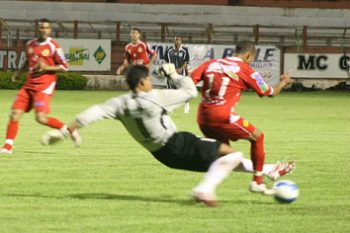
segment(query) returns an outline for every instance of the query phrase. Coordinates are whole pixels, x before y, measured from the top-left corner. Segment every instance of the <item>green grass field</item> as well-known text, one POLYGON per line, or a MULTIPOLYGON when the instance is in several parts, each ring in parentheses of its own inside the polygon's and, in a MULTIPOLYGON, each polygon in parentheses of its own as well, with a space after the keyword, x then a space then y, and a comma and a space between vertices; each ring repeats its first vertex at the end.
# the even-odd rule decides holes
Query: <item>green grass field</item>
MULTIPOLYGON (((164 233, 176 232, 187 233, 199 233, 210 232, 221 233, 244 232, 261 233, 288 232, 319 233, 324 232, 345 233, 350 231, 350 93, 315 92, 311 93, 285 93, 274 99, 259 99, 254 93, 244 93, 237 111, 265 133, 266 161, 272 163, 280 159, 296 159, 298 168, 288 179, 295 181, 300 186, 300 198, 290 205, 276 203, 272 198, 248 192, 248 185, 251 179, 251 174, 234 173, 218 189, 220 204, 218 208, 208 208, 192 202, 188 195, 189 191, 201 178, 202 174, 183 171, 172 170, 159 163, 130 137, 119 122, 110 120, 97 123, 81 131, 84 146, 76 150, 69 141, 50 147, 43 147, 39 143, 42 134, 49 129, 34 122, 34 113, 27 114, 22 118, 13 156, 0 156, 0 233, 7 233, 93 232, 164 233)), ((84 92, 56 91, 52 105, 52 115, 68 122, 78 113, 94 103, 100 102, 119 93, 113 92, 84 92)), ((196 110, 199 98, 191 102, 191 114, 183 114, 183 107, 172 114, 180 130, 188 130, 200 135, 196 122, 196 110)), ((0 90, 0 140, 4 140, 5 132, 10 106, 17 92, 0 90)), ((243 141, 231 144, 248 155, 249 144, 243 141)))

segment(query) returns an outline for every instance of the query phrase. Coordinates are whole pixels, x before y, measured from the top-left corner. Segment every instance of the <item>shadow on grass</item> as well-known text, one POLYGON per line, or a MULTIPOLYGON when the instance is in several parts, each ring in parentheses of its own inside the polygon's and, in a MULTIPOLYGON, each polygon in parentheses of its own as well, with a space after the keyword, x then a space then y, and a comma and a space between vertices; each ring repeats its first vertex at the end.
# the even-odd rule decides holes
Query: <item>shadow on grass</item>
MULTIPOLYGON (((159 203, 172 203, 184 206, 193 206, 195 203, 195 201, 189 197, 188 199, 177 199, 169 197, 163 196, 149 197, 145 196, 133 195, 121 194, 99 193, 84 193, 64 195, 60 196, 56 195, 48 195, 37 193, 31 194, 5 194, 5 196, 14 197, 24 197, 37 198, 60 199, 66 199, 70 198, 82 200, 107 200, 130 201, 150 202, 159 203)), ((219 200, 219 203, 231 204, 240 205, 252 204, 257 205, 276 205, 268 201, 250 200, 234 199, 236 200, 219 200)))
POLYGON ((4 196, 13 197, 21 197, 36 198, 59 199, 68 199, 70 198, 84 200, 98 199, 101 200, 108 200, 131 201, 151 202, 160 203, 175 203, 181 205, 193 205, 193 200, 189 199, 188 200, 180 199, 176 199, 168 197, 152 197, 133 195, 116 194, 102 193, 89 193, 73 194, 58 196, 60 195, 47 195, 39 193, 27 194, 16 194, 12 193, 14 194, 4 194, 4 196))
POLYGON ((34 154, 38 155, 39 154, 50 155, 54 155, 58 154, 57 152, 43 151, 40 152, 36 151, 23 150, 22 152, 21 150, 21 153, 28 154, 34 154))

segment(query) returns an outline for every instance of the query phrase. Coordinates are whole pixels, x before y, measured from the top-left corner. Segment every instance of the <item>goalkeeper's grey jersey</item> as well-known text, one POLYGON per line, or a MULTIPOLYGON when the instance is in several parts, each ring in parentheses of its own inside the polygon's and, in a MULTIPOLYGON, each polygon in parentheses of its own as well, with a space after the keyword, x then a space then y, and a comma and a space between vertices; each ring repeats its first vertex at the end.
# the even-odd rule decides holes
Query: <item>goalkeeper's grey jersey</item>
POLYGON ((168 114, 168 112, 197 95, 197 90, 192 80, 188 77, 185 77, 175 80, 178 89, 174 90, 152 90, 148 92, 142 92, 137 94, 132 92, 107 100, 104 104, 94 105, 76 117, 76 119, 80 126, 85 126, 94 122, 105 119, 115 119, 120 120, 131 135, 148 150, 153 152, 161 148, 176 131, 176 126, 168 114))

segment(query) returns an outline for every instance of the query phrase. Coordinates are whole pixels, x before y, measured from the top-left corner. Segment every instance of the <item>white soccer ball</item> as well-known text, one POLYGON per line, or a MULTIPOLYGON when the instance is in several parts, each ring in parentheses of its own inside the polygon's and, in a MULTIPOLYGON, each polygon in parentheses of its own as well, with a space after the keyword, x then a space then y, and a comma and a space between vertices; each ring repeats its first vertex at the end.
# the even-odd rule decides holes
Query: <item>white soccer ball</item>
POLYGON ((276 193, 275 192, 274 198, 278 201, 282 203, 290 203, 296 200, 299 195, 299 187, 292 181, 286 180, 282 180, 274 183, 273 188, 274 189, 276 193))

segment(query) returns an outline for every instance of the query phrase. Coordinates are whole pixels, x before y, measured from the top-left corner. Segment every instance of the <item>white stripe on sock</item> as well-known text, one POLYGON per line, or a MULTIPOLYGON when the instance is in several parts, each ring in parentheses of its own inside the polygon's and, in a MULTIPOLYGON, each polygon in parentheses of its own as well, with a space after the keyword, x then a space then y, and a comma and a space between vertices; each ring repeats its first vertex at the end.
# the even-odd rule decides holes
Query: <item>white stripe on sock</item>
POLYGON ((14 142, 14 140, 12 139, 6 139, 5 142, 5 144, 8 144, 12 146, 14 142))

